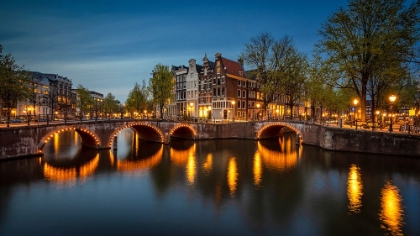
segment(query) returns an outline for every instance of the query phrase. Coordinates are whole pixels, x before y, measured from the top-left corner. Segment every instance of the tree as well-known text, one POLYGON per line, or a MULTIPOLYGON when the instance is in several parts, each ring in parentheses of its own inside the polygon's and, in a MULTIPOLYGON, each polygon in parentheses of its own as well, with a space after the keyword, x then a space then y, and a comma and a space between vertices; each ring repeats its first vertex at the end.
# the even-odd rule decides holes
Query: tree
POLYGON ((298 52, 294 45, 291 37, 286 36, 276 41, 272 35, 268 33, 262 33, 256 37, 251 38, 251 43, 245 45, 245 49, 241 54, 241 58, 250 68, 250 76, 255 75, 260 86, 263 102, 263 111, 265 111, 269 103, 276 100, 283 94, 287 95, 288 102, 287 103, 291 110, 293 116, 293 107, 301 98, 304 86, 305 77, 306 57, 302 54, 298 52))
POLYGON ((80 110, 79 114, 81 118, 84 116, 85 112, 89 111, 89 110, 92 106, 94 101, 90 94, 88 89, 79 84, 76 91, 77 97, 77 105, 78 105, 80 110))
POLYGON ((140 85, 136 82, 133 89, 129 92, 128 97, 126 101, 126 107, 127 109, 130 113, 137 112, 141 114, 143 109, 147 109, 148 88, 147 87, 145 82, 144 79, 141 88, 140 85))
POLYGON ((30 105, 31 104, 33 108, 33 115, 36 116, 36 107, 42 103, 43 95, 39 93, 38 92, 38 87, 41 80, 40 78, 36 77, 36 74, 32 73, 30 77, 28 82, 29 82, 28 86, 29 90, 28 89, 27 99, 30 105))
POLYGON ((116 100, 114 95, 110 92, 105 96, 103 103, 103 106, 105 113, 109 114, 108 118, 109 117, 110 117, 113 112, 118 110, 120 108, 118 107, 119 101, 116 100))
POLYGON ((2 53, 3 48, 0 44, 0 100, 2 103, 2 107, 6 112, 7 126, 9 126, 10 121, 10 117, 12 109, 17 107, 17 101, 26 99, 29 93, 29 89, 27 85, 29 84, 29 77, 28 73, 24 70, 23 66, 18 66, 16 63, 11 53, 4 55, 2 53))
POLYGON ((149 88, 152 94, 153 98, 153 103, 159 107, 160 113, 160 118, 163 119, 163 110, 164 106, 168 103, 169 99, 173 97, 172 90, 174 85, 173 78, 171 71, 169 70, 169 66, 163 65, 158 63, 153 70, 153 77, 149 81, 149 88))
POLYGON ((370 82, 372 101, 379 98, 383 89, 383 85, 390 85, 397 82, 402 78, 406 77, 408 64, 415 59, 415 51, 414 47, 419 38, 418 24, 419 20, 419 0, 406 8, 403 0, 349 0, 348 9, 342 8, 330 17, 319 32, 322 38, 316 46, 318 52, 326 54, 328 66, 340 76, 329 77, 329 82, 340 87, 351 87, 361 99, 362 120, 365 120, 367 90, 370 82))

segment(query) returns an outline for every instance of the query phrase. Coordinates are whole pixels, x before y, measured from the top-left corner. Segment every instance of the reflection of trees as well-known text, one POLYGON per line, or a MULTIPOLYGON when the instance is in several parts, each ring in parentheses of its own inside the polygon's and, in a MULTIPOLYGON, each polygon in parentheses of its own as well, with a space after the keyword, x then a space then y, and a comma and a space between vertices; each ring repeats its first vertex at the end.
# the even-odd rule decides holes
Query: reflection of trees
POLYGON ((402 226, 404 223, 404 213, 402 207, 402 197, 400 196, 398 188, 389 182, 387 182, 381 192, 381 209, 380 214, 381 228, 392 235, 402 235, 402 226))

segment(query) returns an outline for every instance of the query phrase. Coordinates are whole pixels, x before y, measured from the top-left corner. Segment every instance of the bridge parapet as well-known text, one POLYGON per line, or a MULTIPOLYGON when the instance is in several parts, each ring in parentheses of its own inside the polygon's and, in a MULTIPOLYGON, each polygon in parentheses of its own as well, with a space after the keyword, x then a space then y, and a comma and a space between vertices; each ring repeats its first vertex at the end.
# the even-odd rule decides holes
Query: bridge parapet
POLYGON ((277 137, 286 132, 295 132, 302 143, 314 145, 330 150, 335 150, 390 154, 412 156, 420 156, 420 136, 389 133, 374 133, 370 131, 343 129, 335 127, 331 127, 297 121, 274 121, 252 122, 237 122, 225 124, 179 122, 148 120, 112 120, 110 121, 39 125, 4 128, 0 128, 0 159, 34 155, 42 155, 42 147, 54 134, 68 130, 73 130, 81 135, 83 145, 99 149, 104 148, 111 148, 114 136, 124 128, 130 128, 139 132, 141 138, 162 143, 169 143, 172 138, 181 138, 198 140, 207 139, 224 139, 228 138, 259 139, 277 137))

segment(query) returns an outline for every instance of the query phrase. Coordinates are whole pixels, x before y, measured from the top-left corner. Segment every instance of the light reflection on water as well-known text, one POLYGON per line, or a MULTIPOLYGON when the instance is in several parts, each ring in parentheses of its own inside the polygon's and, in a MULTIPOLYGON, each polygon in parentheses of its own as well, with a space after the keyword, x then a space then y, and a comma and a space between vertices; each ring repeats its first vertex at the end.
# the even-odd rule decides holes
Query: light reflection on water
POLYGON ((401 196, 397 187, 393 185, 389 182, 387 182, 381 192, 381 209, 380 213, 381 227, 385 230, 392 235, 402 235, 402 226, 404 223, 404 212, 402 208, 402 200, 401 196))
POLYGON ((355 164, 351 165, 348 177, 348 190, 347 190, 349 201, 349 210, 354 213, 359 213, 362 205, 363 185, 359 168, 355 165, 353 165, 355 164))
MULTIPOLYGON (((85 222, 90 221, 89 234, 121 234, 123 228, 127 234, 172 234, 176 232, 186 234, 217 234, 233 232, 243 235, 267 234, 272 235, 316 235, 399 234, 418 235, 420 228, 419 224, 406 224, 420 221, 420 215, 404 215, 403 209, 410 206, 404 205, 402 192, 415 193, 420 197, 420 188, 411 186, 405 175, 411 181, 418 180, 414 186, 420 186, 419 160, 328 152, 315 147, 295 145, 295 136, 284 135, 284 139, 255 141, 249 140, 225 140, 205 141, 179 140, 167 145, 142 141, 134 131, 128 129, 119 133, 117 149, 100 151, 82 148, 79 137, 75 132, 61 133, 57 140, 53 139, 45 145, 44 157, 31 162, 31 159, 0 163, 0 191, 7 204, 7 211, 1 210, 5 218, 0 223, 0 235, 13 235, 49 232, 51 226, 35 220, 40 219, 62 227, 56 231, 65 236, 86 230, 85 222), (31 188, 21 188, 18 176, 23 173, 27 173, 22 179, 31 188), (68 188, 50 189, 48 184, 65 184, 68 188), (40 204, 44 210, 30 211, 30 219, 24 213, 31 209, 39 209, 40 204), (399 176, 398 181, 391 182, 389 176, 399 176), (312 183, 320 184, 323 188, 313 188, 312 183), (27 231, 13 222, 27 226, 27 231), (57 203, 44 205, 47 201, 57 203), (109 214, 94 214, 105 211, 109 214), (62 216, 62 218, 54 217, 49 214, 62 216), (35 227, 37 231, 28 231, 35 227)), ((411 204, 412 212, 420 212, 419 205, 411 204)))

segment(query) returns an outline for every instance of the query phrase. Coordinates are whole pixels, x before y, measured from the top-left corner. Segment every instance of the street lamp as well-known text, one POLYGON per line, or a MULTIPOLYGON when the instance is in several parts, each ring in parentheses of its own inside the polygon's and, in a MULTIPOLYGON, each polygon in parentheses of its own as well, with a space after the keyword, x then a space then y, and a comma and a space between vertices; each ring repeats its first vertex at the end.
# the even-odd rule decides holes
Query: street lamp
POLYGON ((232 105, 232 111, 233 109, 232 116, 232 123, 234 121, 235 111, 235 101, 231 101, 232 105))
POLYGON ((258 110, 257 111, 257 120, 259 120, 259 112, 260 104, 258 104, 256 105, 258 110))
POLYGON ((357 130, 357 115, 358 109, 357 108, 358 100, 356 99, 355 98, 353 102, 355 106, 355 112, 354 116, 356 128, 357 130))
POLYGON ((394 101, 395 103, 396 97, 395 95, 391 95, 390 97, 389 95, 390 107, 390 125, 389 132, 393 132, 392 121, 392 116, 393 110, 392 112, 393 105, 394 101))
POLYGON ((189 108, 190 112, 190 120, 192 120, 192 116, 193 108, 194 103, 192 102, 189 103, 190 109, 189 108))

